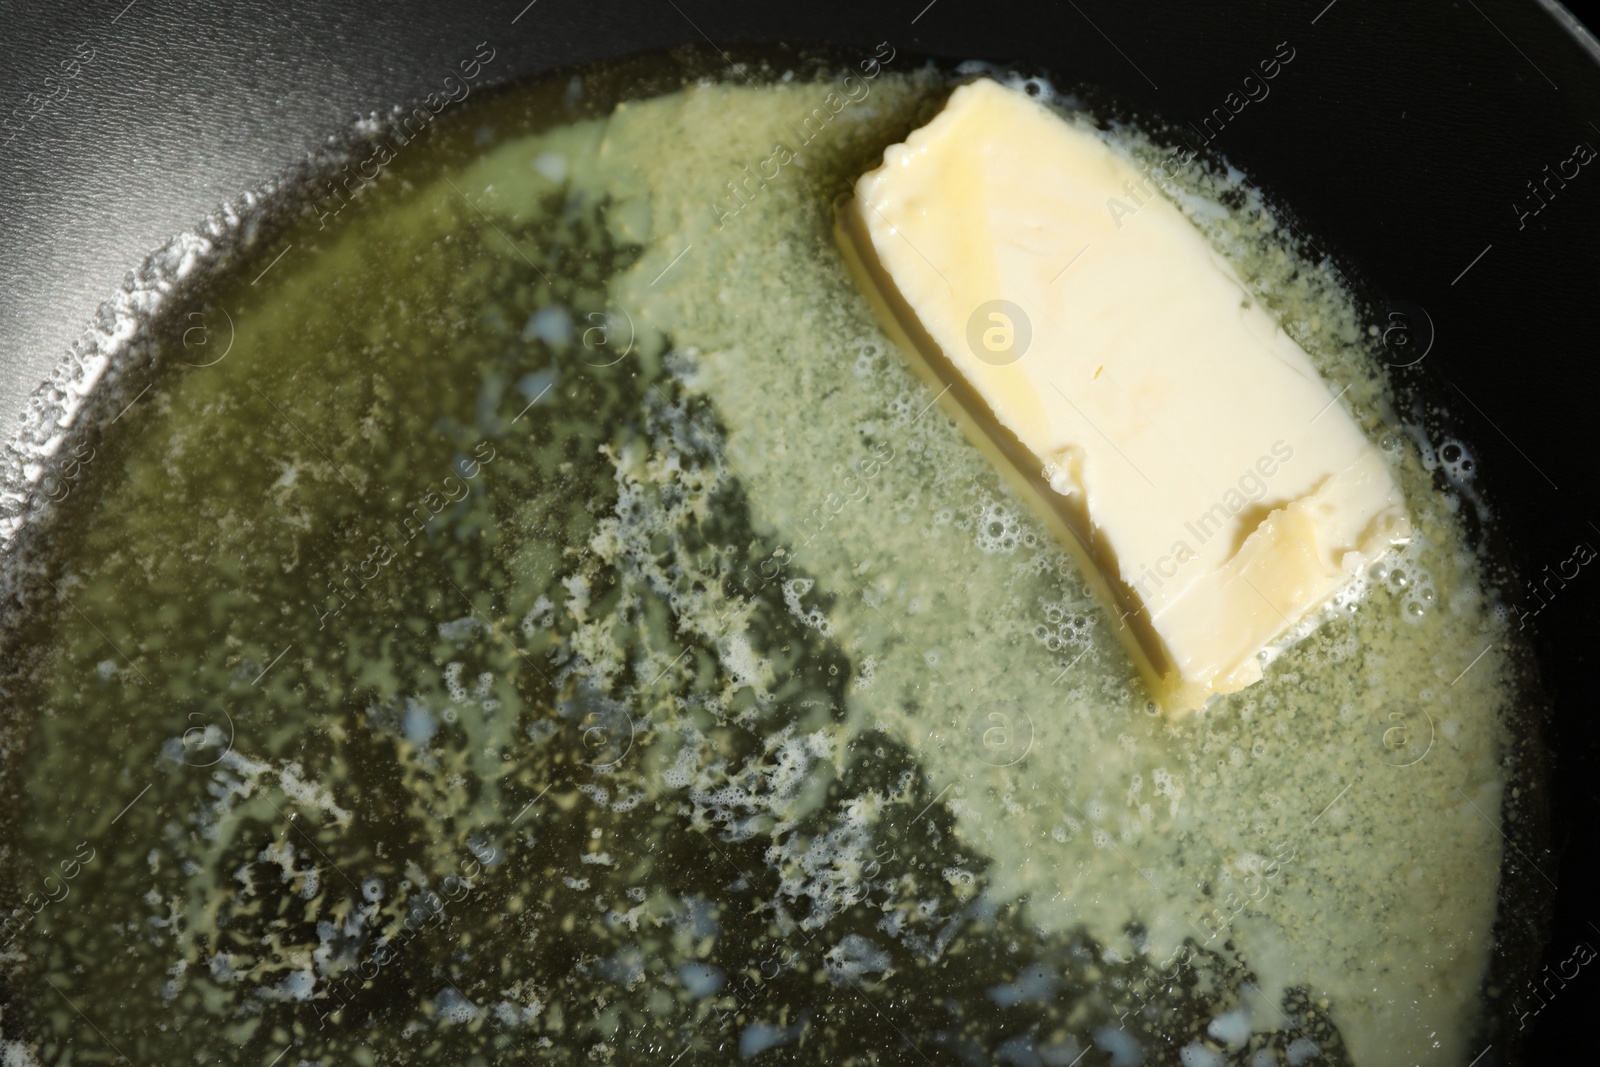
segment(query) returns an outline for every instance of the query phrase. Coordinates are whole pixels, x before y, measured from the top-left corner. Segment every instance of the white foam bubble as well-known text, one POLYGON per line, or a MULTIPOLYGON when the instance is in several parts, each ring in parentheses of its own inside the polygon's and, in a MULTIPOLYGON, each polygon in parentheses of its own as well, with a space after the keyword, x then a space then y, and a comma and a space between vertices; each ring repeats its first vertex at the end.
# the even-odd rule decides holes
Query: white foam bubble
POLYGON ((452 702, 459 703, 465 702, 468 698, 468 692, 461 678, 465 665, 457 660, 446 664, 444 672, 444 681, 452 702))
POLYGON ((560 184, 565 181, 568 173, 568 162, 565 155, 557 152, 548 151, 537 154, 530 162, 530 167, 553 183, 560 184))
POLYGON ((1179 1054, 1183 1067, 1223 1067, 1224 1059, 1217 1051, 1198 1043, 1191 1043, 1181 1048, 1179 1054))
POLYGON ((990 502, 981 508, 978 514, 975 530, 975 542, 983 552, 1008 554, 1016 551, 1021 543, 1023 525, 1020 515, 1015 511, 998 502, 990 502))
POLYGON ((1310 1038, 1300 1037, 1290 1043, 1286 1051, 1286 1058, 1290 1067, 1298 1067, 1321 1053, 1319 1048, 1310 1038))
POLYGON ((783 585, 784 601, 791 614, 804 625, 815 630, 825 637, 832 636, 833 627, 827 616, 819 609, 804 609, 800 600, 813 589, 815 581, 809 578, 788 580, 783 585))
POLYGON ((1241 1007, 1217 1016, 1208 1023, 1207 1033, 1212 1037, 1234 1048, 1242 1047, 1249 1039, 1252 1029, 1249 1014, 1241 1007))

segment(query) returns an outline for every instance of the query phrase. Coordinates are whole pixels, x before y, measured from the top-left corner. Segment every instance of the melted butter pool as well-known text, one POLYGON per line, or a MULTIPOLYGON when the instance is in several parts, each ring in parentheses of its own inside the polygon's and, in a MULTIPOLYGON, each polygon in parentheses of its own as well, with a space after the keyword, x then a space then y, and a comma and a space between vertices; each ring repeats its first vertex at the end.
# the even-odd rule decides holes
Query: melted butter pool
MULTIPOLYGON (((1508 642, 1446 496, 1395 427, 1364 324, 1327 272, 1309 267, 1240 176, 1193 171, 1178 199, 1325 372, 1393 460, 1421 535, 1247 689, 1177 723, 1151 715, 1112 630, 1068 562, 900 361, 852 284, 831 239, 833 199, 943 101, 944 79, 892 70, 871 78, 709 80, 583 118, 581 78, 566 88, 572 118, 550 129, 543 96, 511 94, 461 115, 445 138, 402 146, 393 173, 323 228, 305 223, 272 273, 213 293, 239 331, 226 361, 168 371, 118 426, 14 671, 29 706, 8 866, 17 870, 4 1035, 15 1062, 454 1063, 632 1061, 1135 1063, 1465 1062, 1489 959, 1500 859, 1508 642)), ((1141 159, 1167 153, 1124 129, 1107 135, 1141 159)))

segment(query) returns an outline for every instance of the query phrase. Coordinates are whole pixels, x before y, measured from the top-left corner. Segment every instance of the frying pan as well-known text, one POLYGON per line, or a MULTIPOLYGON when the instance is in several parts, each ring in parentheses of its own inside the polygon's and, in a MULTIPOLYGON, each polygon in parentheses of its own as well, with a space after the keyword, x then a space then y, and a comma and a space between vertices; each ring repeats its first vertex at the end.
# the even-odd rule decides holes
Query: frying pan
MULTIPOLYGON (((0 194, 0 411, 14 421, 106 300, 150 252, 227 201, 298 165, 360 117, 427 94, 466 47, 488 40, 497 51, 494 77, 507 79, 596 59, 685 44, 791 42, 866 48, 886 39, 908 54, 1007 61, 1111 92, 1138 111, 1193 130, 1278 42, 1292 42, 1297 61, 1270 96, 1239 113, 1208 145, 1247 173, 1351 279, 1383 320, 1396 323, 1395 376, 1446 405, 1453 428, 1474 447, 1494 517, 1485 534, 1520 576, 1533 577, 1571 557, 1574 543, 1600 544, 1600 508, 1593 505, 1596 315, 1600 302, 1600 168, 1587 166, 1545 198, 1529 189, 1583 142, 1600 147, 1600 46, 1555 2, 1396 3, 1367 0, 1242 1, 1221 10, 1182 4, 1036 0, 997 7, 964 0, 911 0, 871 7, 830 1, 757 7, 718 0, 526 0, 313 4, 300 0, 103 0, 65 7, 35 1, 0 5, 0 194)), ((1549 713, 1523 722, 1548 748, 1549 829, 1506 851, 1501 922, 1544 933, 1543 956, 1496 963, 1507 981, 1559 964, 1580 943, 1600 944, 1593 861, 1600 823, 1600 754, 1593 696, 1600 625, 1600 570, 1566 582, 1529 626, 1549 713)), ((1502 1020, 1489 1061, 1551 1062, 1580 1037, 1600 997, 1600 977, 1584 973, 1535 1018, 1502 1020)), ((1513 602, 1531 608, 1521 577, 1498 575, 1513 602)))

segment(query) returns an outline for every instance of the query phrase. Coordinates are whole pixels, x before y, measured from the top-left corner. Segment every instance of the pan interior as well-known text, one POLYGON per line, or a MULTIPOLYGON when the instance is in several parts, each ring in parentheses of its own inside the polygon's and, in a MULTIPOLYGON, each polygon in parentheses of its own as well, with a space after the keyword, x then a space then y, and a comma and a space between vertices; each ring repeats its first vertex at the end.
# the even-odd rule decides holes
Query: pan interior
MULTIPOLYGON (((880 332, 831 241, 834 199, 942 103, 951 79, 886 51, 829 63, 694 76, 659 58, 653 94, 612 101, 605 71, 566 75, 462 106, 422 131, 381 127, 320 198, 156 331, 153 384, 73 464, 45 595, 7 656, 18 721, 12 740, 6 1051, 19 1062, 485 1062, 676 1057, 1072 1064, 1091 1047, 1114 1062, 1457 1062, 1481 1013, 1510 780, 1511 636, 1459 515, 1473 501, 1470 451, 1443 449, 1392 404, 1371 329, 1335 271, 1311 264, 1251 184, 1204 164, 1178 171, 1172 194, 1303 347, 1393 462, 1420 533, 1270 666, 1267 680, 1178 723, 1153 715, 1113 631, 1067 558, 947 419, 880 332)), ((1103 135, 1138 160, 1169 160, 1172 147, 1108 121, 1103 135)), ((1085 123, 1083 105, 1035 80, 1018 83, 1085 123)))

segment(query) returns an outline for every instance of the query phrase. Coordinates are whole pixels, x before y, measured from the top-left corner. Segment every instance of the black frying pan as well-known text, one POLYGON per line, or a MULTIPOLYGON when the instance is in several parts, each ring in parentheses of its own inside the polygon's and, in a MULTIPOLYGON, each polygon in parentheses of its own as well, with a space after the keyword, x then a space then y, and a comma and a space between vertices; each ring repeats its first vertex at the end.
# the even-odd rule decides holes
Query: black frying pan
MULTIPOLYGON (((293 0, 229 3, 105 0, 83 6, 0 4, 0 382, 0 410, 17 413, 106 299, 150 250, 240 192, 294 166, 358 117, 429 92, 463 49, 486 40, 497 50, 497 79, 684 42, 816 42, 861 48, 887 39, 908 53, 1007 60, 1110 91, 1141 112, 1194 128, 1281 40, 1297 49, 1292 74, 1216 134, 1211 146, 1254 177, 1397 325, 1395 362, 1406 383, 1448 401, 1457 426, 1481 456, 1481 479, 1499 517, 1487 533, 1529 577, 1570 558, 1574 542, 1600 543, 1588 433, 1597 391, 1593 333, 1600 300, 1600 171, 1591 166, 1537 200, 1529 189, 1583 142, 1600 147, 1600 48, 1564 11, 1549 2, 1380 3, 1369 0, 1234 3, 1224 11, 1177 4, 1017 3, 999 7, 962 0, 910 0, 873 9, 833 2, 758 8, 715 0, 370 2, 323 7, 293 0)), ((1530 969, 1569 959, 1575 943, 1600 943, 1592 862, 1600 818, 1594 701, 1600 574, 1581 573, 1532 622, 1542 684, 1552 703, 1549 847, 1535 830, 1523 855, 1508 851, 1501 917, 1526 931, 1550 922, 1547 951, 1530 969)), ((1585 970, 1535 1017, 1502 1021, 1495 1058, 1515 1045, 1530 1063, 1550 1062, 1591 1021, 1600 979, 1585 970)), ((1527 979, 1515 960, 1500 961, 1505 977, 1527 979)))

